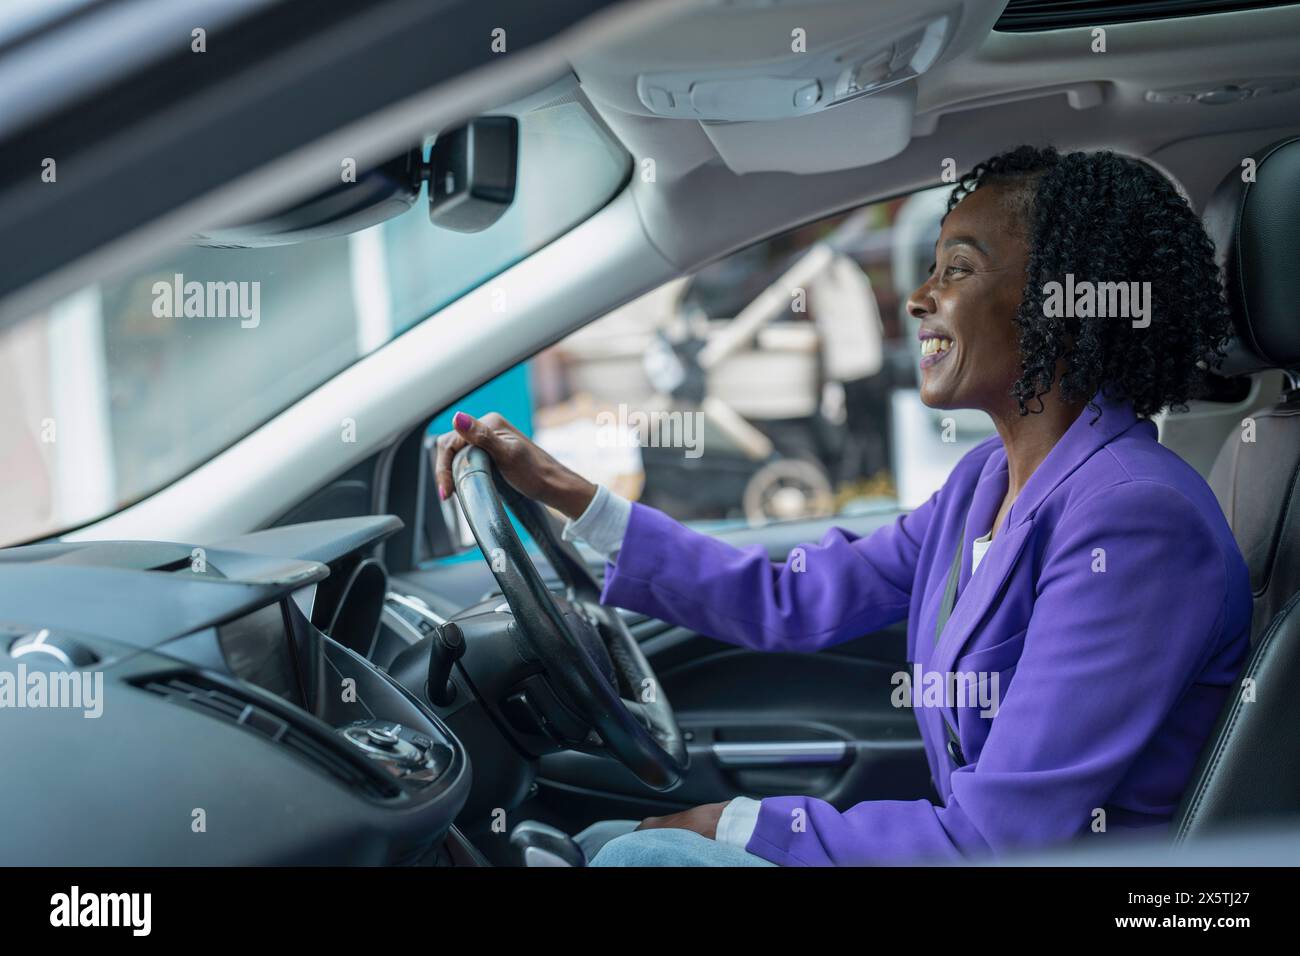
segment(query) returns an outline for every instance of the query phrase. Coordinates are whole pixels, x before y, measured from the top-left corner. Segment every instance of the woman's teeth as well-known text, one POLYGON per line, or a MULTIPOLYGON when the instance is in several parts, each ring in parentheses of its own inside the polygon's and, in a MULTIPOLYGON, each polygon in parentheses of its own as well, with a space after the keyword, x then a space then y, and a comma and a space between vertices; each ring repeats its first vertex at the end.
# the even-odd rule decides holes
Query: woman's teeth
POLYGON ((923 357, 947 351, 952 345, 952 340, 942 337, 930 337, 921 340, 921 354, 923 357))

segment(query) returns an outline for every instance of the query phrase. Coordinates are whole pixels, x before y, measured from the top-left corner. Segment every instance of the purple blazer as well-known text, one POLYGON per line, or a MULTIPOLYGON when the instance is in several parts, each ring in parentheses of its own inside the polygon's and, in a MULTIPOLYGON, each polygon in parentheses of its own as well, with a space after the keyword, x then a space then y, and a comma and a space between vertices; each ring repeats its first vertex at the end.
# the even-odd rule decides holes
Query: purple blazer
POLYGON ((926 672, 997 676, 998 705, 993 716, 971 696, 924 696, 914 687, 912 701, 941 806, 927 800, 862 802, 842 813, 822 800, 795 796, 764 799, 748 850, 781 865, 849 865, 949 861, 1168 824, 1247 651, 1252 603, 1247 568, 1213 493, 1193 468, 1158 442, 1154 423, 1136 417, 1130 404, 1097 397, 1102 417, 1087 407, 1029 479, 972 577, 971 541, 988 533, 1007 488, 1007 454, 996 435, 971 450, 927 503, 864 538, 836 528, 777 564, 757 544, 741 549, 685 527, 653 508, 635 503, 616 564, 607 565, 602 602, 641 612, 754 650, 810 652, 878 630, 907 617, 909 659, 926 672), (964 518, 966 526, 956 604, 936 647, 936 618, 964 518), (948 751, 944 717, 955 727, 967 764, 959 767, 948 751))

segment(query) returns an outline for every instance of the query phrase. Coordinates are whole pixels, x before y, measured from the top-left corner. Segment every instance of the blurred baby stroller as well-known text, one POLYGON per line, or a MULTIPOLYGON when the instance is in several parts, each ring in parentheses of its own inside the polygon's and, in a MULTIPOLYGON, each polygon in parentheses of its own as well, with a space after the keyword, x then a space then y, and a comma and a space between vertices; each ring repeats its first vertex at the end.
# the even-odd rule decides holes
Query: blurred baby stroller
POLYGON ((690 278, 670 283, 571 336, 565 343, 569 382, 586 414, 622 407, 640 412, 618 418, 636 431, 644 480, 639 499, 685 519, 743 519, 751 523, 834 514, 837 504, 833 476, 850 440, 843 384, 878 375, 882 367, 882 325, 868 276, 844 250, 866 232, 865 220, 853 215, 828 236, 772 265, 763 246, 730 257, 690 278), (698 452, 657 440, 646 420, 691 414, 698 425, 698 452), (727 289, 732 308, 715 293, 727 289))

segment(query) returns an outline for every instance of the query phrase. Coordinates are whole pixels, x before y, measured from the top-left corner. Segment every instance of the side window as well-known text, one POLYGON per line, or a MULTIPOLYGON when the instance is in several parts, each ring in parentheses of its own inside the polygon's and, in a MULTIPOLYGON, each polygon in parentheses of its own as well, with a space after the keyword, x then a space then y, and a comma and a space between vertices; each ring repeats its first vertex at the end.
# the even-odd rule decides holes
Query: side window
MULTIPOLYGON (((555 456, 590 479, 683 520, 748 524, 918 506, 941 485, 960 456, 994 431, 986 415, 931 411, 920 402, 917 390, 918 322, 907 314, 906 297, 923 281, 931 263, 949 186, 867 206, 808 225, 747 248, 681 280, 676 280, 587 325, 459 403, 473 413, 499 409, 555 456)), ((433 423, 435 432, 450 428, 449 413, 433 423)))

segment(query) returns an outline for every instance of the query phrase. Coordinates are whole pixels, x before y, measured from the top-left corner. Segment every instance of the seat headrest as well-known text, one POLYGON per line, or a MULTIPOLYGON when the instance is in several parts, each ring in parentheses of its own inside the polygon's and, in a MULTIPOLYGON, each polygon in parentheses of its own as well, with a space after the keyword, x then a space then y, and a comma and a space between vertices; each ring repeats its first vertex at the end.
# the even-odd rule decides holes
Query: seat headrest
POLYGON ((1223 269, 1226 296, 1236 334, 1218 371, 1224 375, 1240 375, 1271 368, 1300 369, 1300 228, 1300 137, 1292 137, 1275 143, 1254 154, 1254 182, 1243 181, 1244 164, 1227 173, 1208 202, 1203 217, 1223 269))

